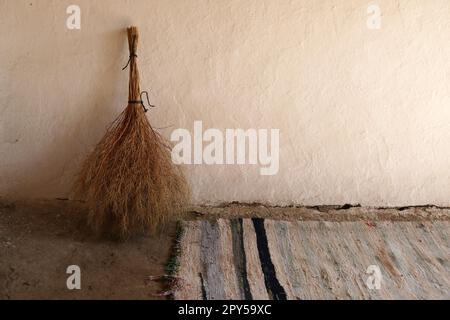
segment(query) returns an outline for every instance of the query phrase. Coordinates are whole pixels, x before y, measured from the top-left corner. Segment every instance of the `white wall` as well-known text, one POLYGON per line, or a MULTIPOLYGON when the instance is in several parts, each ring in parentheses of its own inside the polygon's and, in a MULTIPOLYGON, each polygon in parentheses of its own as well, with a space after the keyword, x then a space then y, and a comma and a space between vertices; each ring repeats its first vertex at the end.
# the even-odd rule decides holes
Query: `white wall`
POLYGON ((195 202, 256 201, 284 204, 332 204, 355 203, 384 206, 429 204, 450 205, 450 11, 450 0, 376 0, 382 11, 382 26, 380 30, 367 29, 367 8, 373 2, 362 0, 66 0, 0 0, 0 195, 45 198, 66 197, 82 158, 101 137, 107 124, 123 109, 126 102, 128 73, 120 70, 127 60, 126 26, 134 24, 141 28, 140 64, 143 88, 151 89, 152 102, 159 107, 148 114, 155 127, 174 126, 161 132, 168 137, 174 128, 192 128, 194 120, 202 120, 205 127, 225 128, 277 128, 281 130, 279 175, 262 177, 256 166, 204 166, 188 167, 195 202), (77 3, 82 9, 81 31, 71 31, 66 28, 66 7, 77 3))

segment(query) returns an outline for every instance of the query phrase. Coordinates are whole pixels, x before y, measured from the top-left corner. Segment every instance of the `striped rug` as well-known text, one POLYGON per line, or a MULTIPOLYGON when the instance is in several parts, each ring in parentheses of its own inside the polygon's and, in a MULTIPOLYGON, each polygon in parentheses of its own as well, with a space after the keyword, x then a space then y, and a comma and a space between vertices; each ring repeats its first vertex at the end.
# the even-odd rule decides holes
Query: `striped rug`
POLYGON ((180 280, 174 294, 175 299, 233 300, 302 299, 450 299, 450 222, 385 222, 367 223, 362 221, 344 222, 302 221, 280 221, 256 219, 197 221, 185 222, 180 245, 178 276, 180 280))

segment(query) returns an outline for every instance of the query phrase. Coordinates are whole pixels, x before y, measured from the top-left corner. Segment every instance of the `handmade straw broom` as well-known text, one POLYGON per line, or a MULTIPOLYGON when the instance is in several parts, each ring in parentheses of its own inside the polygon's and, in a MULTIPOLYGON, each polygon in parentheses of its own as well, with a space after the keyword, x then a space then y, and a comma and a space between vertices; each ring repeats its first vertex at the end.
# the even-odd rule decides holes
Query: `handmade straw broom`
POLYGON ((86 201, 89 226, 99 233, 105 233, 122 238, 138 233, 150 233, 156 231, 168 221, 179 218, 187 203, 190 195, 188 186, 180 168, 172 163, 169 143, 161 135, 152 128, 146 116, 146 109, 142 100, 137 62, 138 29, 134 27, 127 28, 130 54, 128 64, 130 77, 129 82, 129 99, 127 107, 108 129, 106 134, 85 161, 75 183, 75 196, 86 201))

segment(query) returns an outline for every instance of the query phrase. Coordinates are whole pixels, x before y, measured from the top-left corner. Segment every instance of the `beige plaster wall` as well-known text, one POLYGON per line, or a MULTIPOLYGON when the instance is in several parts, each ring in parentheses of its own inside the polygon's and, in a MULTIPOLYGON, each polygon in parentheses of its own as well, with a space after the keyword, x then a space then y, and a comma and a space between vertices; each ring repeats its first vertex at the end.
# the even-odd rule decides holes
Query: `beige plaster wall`
POLYGON ((159 107, 148 114, 155 127, 172 127, 160 130, 167 138, 175 128, 193 129, 194 121, 201 120, 206 128, 280 129, 280 170, 276 176, 260 176, 258 166, 187 166, 195 203, 218 203, 224 201, 258 201, 276 204, 329 204, 360 203, 364 205, 391 206, 426 204, 450 205, 450 0, 381 0, 374 2, 362 0, 60 0, 0 0, 0 195, 45 198, 66 197, 81 160, 102 135, 106 127, 123 108, 127 97, 127 73, 120 70, 127 60, 126 25, 135 24, 141 28, 140 62, 143 88, 151 89, 152 102, 159 107), (367 27, 368 5, 378 3, 382 13, 382 29, 372 30, 367 27), (81 30, 68 30, 66 9, 71 3, 81 7, 81 30))

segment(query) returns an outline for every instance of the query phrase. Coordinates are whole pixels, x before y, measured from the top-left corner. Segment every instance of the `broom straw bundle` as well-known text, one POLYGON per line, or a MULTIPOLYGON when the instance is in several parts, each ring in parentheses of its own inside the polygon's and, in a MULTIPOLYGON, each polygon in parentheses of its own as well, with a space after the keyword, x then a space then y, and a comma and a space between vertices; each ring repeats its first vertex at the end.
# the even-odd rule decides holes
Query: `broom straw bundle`
POLYGON ((139 37, 137 27, 131 27, 127 29, 130 53, 129 68, 130 75, 129 86, 129 101, 127 107, 108 129, 106 134, 86 160, 75 184, 75 193, 77 197, 85 200, 88 208, 88 224, 97 232, 110 234, 124 238, 136 233, 148 233, 156 231, 168 221, 178 219, 189 199, 189 189, 180 168, 174 165, 171 160, 170 148, 166 140, 152 128, 146 116, 146 111, 141 97, 139 73, 137 65, 137 49, 139 37))

